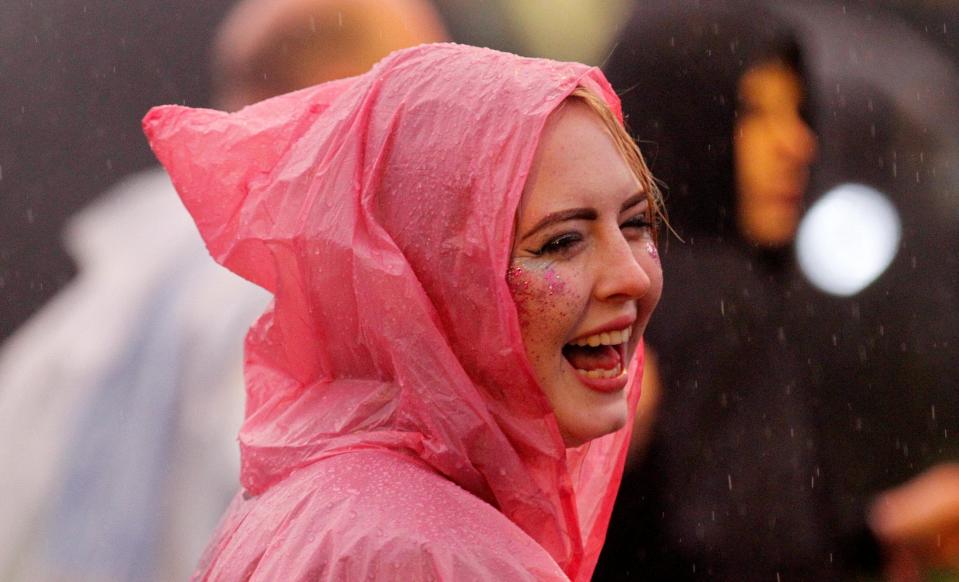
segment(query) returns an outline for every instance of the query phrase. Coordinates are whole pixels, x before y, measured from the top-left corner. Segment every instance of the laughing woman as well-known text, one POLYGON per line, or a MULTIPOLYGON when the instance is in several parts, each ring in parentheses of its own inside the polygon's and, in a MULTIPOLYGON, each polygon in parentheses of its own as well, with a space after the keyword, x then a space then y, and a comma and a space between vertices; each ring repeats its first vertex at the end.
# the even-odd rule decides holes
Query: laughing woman
POLYGON ((623 464, 642 374, 642 334, 662 286, 653 225, 659 212, 658 191, 620 121, 619 101, 598 69, 455 45, 428 45, 395 53, 364 75, 275 98, 233 114, 171 106, 153 109, 144 121, 145 131, 217 261, 273 293, 274 304, 249 331, 246 350, 247 409, 241 433, 241 488, 194 576, 199 580, 427 580, 588 580, 598 557, 623 464))

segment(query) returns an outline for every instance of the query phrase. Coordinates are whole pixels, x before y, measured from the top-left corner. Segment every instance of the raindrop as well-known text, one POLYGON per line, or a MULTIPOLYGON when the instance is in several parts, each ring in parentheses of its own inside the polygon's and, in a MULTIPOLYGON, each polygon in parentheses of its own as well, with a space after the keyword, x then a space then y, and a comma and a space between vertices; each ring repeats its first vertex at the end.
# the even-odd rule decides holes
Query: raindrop
POLYGON ((728 487, 731 492, 733 487, 732 483, 731 474, 727 474, 727 477, 728 487))

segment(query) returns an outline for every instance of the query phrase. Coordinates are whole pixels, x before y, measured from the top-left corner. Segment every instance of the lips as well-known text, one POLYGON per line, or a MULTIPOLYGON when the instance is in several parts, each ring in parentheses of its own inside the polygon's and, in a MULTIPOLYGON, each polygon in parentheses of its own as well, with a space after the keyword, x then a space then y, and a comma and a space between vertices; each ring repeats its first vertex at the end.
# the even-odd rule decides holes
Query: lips
POLYGON ((578 338, 563 346, 563 355, 580 381, 589 388, 602 392, 614 392, 624 388, 627 380, 626 367, 627 346, 632 332, 632 320, 629 325, 619 329, 610 329, 578 338))

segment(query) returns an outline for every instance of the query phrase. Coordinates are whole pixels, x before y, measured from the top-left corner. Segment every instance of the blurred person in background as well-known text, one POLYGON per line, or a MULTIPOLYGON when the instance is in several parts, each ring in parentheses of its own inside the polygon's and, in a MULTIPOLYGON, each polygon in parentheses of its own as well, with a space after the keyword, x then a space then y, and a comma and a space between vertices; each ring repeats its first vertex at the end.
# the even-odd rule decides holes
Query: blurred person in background
MULTIPOLYGON (((824 470, 821 434, 821 395, 812 370, 831 348, 819 339, 818 300, 796 268, 793 249, 811 165, 818 147, 811 117, 810 86, 797 36, 773 14, 756 8, 647 7, 638 9, 624 30, 605 69, 621 94, 628 120, 657 177, 663 180, 670 222, 684 241, 668 244, 662 257, 667 280, 660 313, 652 320, 646 339, 658 374, 650 372, 639 415, 633 461, 627 470, 595 579, 725 579, 732 580, 843 579, 867 561, 878 562, 877 533, 891 556, 904 547, 902 535, 878 524, 893 513, 861 508, 858 532, 834 532, 835 510, 831 496, 842 480, 842 468, 824 470)), ((900 519, 912 523, 913 541, 927 552, 940 534, 950 532, 935 520, 955 516, 954 499, 947 494, 927 505, 926 516, 908 515, 902 495, 919 490, 957 491, 954 471, 947 465, 894 492, 900 519)))
MULTIPOLYGON (((64 238, 79 267, 79 277, 3 345, 0 355, 0 430, 6 444, 0 451, 5 476, 0 514, 0 578, 7 580, 165 580, 186 578, 193 569, 202 547, 236 488, 238 466, 235 433, 242 417, 242 339, 247 328, 268 302, 268 294, 212 263, 191 221, 161 169, 142 172, 124 180, 70 222, 64 238)), ((322 81, 358 74, 394 49, 447 38, 441 22, 428 3, 420 0, 247 0, 238 4, 221 26, 213 51, 217 105, 229 110, 322 81)))
POLYGON ((829 568, 820 490, 810 486, 818 462, 806 442, 812 439, 798 339, 795 319, 802 281, 793 264, 791 248, 817 143, 807 112, 809 90, 799 44, 789 28, 765 11, 666 8, 640 11, 624 29, 606 69, 621 92, 628 123, 664 184, 670 223, 683 241, 671 240, 663 252, 664 269, 671 274, 662 299, 672 310, 653 319, 647 339, 662 386, 647 389, 644 417, 654 424, 637 463, 627 470, 596 579, 627 577, 658 579, 774 579, 777 572, 814 580, 829 568))

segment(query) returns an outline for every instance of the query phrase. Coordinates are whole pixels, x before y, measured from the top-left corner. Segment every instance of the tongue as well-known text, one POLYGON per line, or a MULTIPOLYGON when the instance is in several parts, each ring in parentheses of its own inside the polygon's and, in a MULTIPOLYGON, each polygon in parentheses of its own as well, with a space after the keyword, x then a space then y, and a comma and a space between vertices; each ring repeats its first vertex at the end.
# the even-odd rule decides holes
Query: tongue
POLYGON ((620 364, 621 358, 618 350, 611 346, 588 347, 567 345, 563 350, 564 355, 574 368, 585 370, 609 370, 614 369, 620 364))

